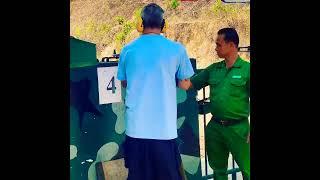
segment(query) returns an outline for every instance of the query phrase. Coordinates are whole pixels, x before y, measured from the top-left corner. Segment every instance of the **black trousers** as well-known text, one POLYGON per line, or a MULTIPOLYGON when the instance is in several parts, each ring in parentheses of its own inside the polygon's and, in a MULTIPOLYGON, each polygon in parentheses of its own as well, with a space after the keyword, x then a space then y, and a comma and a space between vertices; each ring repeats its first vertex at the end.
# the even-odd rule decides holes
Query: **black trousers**
POLYGON ((127 136, 124 143, 124 151, 125 167, 128 168, 128 180, 182 180, 182 177, 179 171, 181 164, 181 157, 178 148, 177 144, 176 139, 168 140, 141 139, 140 139, 127 136))

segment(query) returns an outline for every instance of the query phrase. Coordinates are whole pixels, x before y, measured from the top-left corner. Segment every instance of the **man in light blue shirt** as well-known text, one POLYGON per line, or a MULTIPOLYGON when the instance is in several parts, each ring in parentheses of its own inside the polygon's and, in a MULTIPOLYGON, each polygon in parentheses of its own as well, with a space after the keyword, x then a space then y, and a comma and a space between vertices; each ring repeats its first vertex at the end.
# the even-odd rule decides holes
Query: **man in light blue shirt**
POLYGON ((164 12, 161 7, 152 3, 142 9, 143 30, 142 35, 124 47, 120 53, 120 57, 117 78, 122 81, 122 86, 126 88, 126 95, 125 100, 126 110, 125 114, 126 126, 126 140, 124 144, 125 158, 126 167, 129 169, 128 179, 150 180, 159 179, 177 180, 182 178, 179 169, 181 165, 181 159, 175 139, 177 138, 177 113, 176 90, 176 78, 182 83, 184 83, 180 80, 189 79, 194 73, 191 63, 184 47, 179 43, 171 41, 160 34, 165 24, 163 17, 164 12))

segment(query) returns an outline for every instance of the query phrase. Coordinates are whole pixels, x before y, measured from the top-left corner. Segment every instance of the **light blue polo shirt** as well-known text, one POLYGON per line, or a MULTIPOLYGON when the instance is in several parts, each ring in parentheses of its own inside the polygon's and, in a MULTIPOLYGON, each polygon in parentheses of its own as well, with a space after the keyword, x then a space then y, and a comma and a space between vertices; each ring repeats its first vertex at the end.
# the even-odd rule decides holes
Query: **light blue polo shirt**
POLYGON ((154 139, 164 140, 177 138, 177 116, 176 85, 175 76, 179 79, 186 79, 191 77, 194 73, 191 63, 184 47, 179 43, 170 40, 161 35, 153 34, 146 34, 139 37, 124 47, 121 52, 119 62, 117 78, 120 80, 127 80, 127 84, 125 101, 126 109, 125 115, 126 125, 126 134, 131 137, 135 138, 154 139))

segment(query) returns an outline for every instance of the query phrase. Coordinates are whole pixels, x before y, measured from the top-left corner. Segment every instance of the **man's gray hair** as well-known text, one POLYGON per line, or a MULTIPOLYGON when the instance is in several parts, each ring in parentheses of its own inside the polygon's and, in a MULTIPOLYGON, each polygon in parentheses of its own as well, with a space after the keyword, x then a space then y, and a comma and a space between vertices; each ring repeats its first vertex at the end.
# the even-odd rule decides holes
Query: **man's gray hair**
POLYGON ((147 5, 142 9, 141 16, 143 20, 143 24, 144 28, 161 28, 163 22, 163 18, 164 10, 158 5, 154 3, 151 3, 147 5))

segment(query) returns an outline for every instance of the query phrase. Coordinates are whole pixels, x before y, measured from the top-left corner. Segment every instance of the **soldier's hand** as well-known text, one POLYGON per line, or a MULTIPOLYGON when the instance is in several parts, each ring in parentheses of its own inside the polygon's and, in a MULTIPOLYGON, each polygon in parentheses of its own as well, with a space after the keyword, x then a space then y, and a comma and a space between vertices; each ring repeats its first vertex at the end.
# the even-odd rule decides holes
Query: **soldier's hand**
POLYGON ((247 143, 250 143, 250 132, 247 137, 247 143))
POLYGON ((192 85, 191 81, 189 79, 185 79, 183 80, 179 80, 178 85, 178 87, 184 90, 188 90, 192 85))

